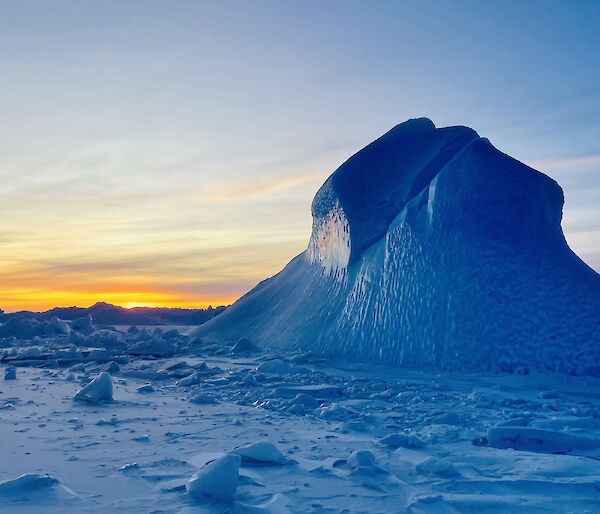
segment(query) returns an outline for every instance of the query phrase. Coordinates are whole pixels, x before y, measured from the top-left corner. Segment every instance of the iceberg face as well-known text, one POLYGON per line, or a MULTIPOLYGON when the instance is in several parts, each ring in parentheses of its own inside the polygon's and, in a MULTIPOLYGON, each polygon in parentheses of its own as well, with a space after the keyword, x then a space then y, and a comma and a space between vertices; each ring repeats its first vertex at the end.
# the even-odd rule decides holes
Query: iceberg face
POLYGON ((282 272, 258 285, 218 317, 199 328, 197 334, 220 339, 248 338, 263 346, 308 350, 362 360, 377 360, 395 364, 517 372, 552 372, 600 375, 600 276, 579 259, 567 246, 561 228, 563 193, 555 181, 495 149, 489 142, 467 127, 436 128, 429 119, 417 119, 399 125, 349 159, 329 177, 316 195, 312 205, 313 229, 307 251, 294 258, 282 272))

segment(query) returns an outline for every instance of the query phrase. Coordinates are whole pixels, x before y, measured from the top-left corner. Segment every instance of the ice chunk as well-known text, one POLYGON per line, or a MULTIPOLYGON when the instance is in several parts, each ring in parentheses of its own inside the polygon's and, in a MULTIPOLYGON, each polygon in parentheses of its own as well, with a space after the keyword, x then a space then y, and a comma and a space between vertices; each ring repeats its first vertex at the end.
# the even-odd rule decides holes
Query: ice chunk
POLYGON ((417 465, 416 469, 419 473, 438 476, 446 478, 452 478, 460 476, 460 474, 453 465, 452 463, 446 460, 433 457, 429 457, 417 465))
POLYGON ((90 403, 96 403, 113 400, 113 388, 112 379, 109 373, 105 372, 101 372, 98 376, 76 393, 75 400, 78 400, 90 403))
POLYGON ((105 349, 94 349, 89 352, 86 358, 86 361, 91 362, 105 363, 109 361, 111 357, 111 353, 105 349))
POLYGON ((235 454, 229 454, 209 463, 197 472, 186 485, 186 489, 189 495, 195 499, 203 500, 206 496, 221 500, 232 500, 236 492, 239 475, 239 468, 242 460, 240 456, 235 454))
POLYGON ((154 339, 147 341, 141 341, 129 347, 128 353, 132 355, 145 356, 168 357, 174 354, 176 350, 175 346, 171 341, 162 339, 154 339))
POLYGON ((359 467, 370 466, 374 466, 376 462, 376 458, 372 452, 368 450, 358 450, 353 452, 352 452, 350 456, 347 461, 348 465, 354 468, 359 467))
POLYGON ((308 385, 283 385, 274 389, 273 394, 278 397, 288 398, 292 398, 299 394, 308 395, 318 398, 337 398, 343 396, 344 390, 343 388, 335 385, 325 384, 312 384, 308 385))
POLYGON ((80 373, 84 373, 85 371, 85 364, 83 363, 78 363, 68 368, 69 371, 75 373, 79 372, 80 373))
POLYGON ((125 465, 118 468, 118 472, 119 471, 123 473, 133 473, 137 472, 141 469, 140 468, 139 464, 135 463, 130 463, 125 465))
POLYGON ((9 367, 5 369, 4 380, 16 380, 16 369, 13 367, 9 367))
POLYGON ((242 380, 242 383, 247 387, 254 387, 258 385, 258 383, 254 374, 252 373, 247 373, 242 380))
POLYGON ((190 399, 190 402, 196 404, 217 404, 216 400, 213 396, 206 394, 200 393, 190 399))
POLYGON ((176 385, 184 387, 188 387, 194 385, 195 385, 202 381, 204 377, 199 373, 194 373, 184 378, 183 378, 176 382, 176 385))
POLYGON ((111 374, 115 374, 120 372, 120 367, 115 361, 111 361, 109 362, 104 364, 99 368, 103 371, 105 371, 111 374))
POLYGON ((172 371, 184 369, 189 368, 188 362, 184 361, 178 361, 168 365, 163 368, 168 371, 172 371))
POLYGON ((170 329, 165 332, 162 336, 163 339, 168 340, 173 340, 178 339, 181 335, 177 329, 170 329))
POLYGON ((155 391, 154 387, 150 384, 145 384, 143 385, 138 387, 137 390, 138 393, 151 393, 155 391))
POLYGON ((257 371, 261 373, 265 373, 277 375, 289 375, 308 372, 308 370, 304 368, 294 365, 281 359, 274 359, 272 360, 266 361, 259 364, 257 371))
POLYGON ((64 500, 76 497, 75 493, 61 484, 59 480, 49 475, 31 474, 24 474, 15 479, 0 482, 0 498, 15 501, 29 500, 37 498, 42 495, 50 495, 64 500))
POLYGON ((44 330, 47 335, 66 334, 68 333, 70 329, 68 324, 65 321, 61 320, 55 316, 52 316, 51 320, 44 326, 44 330))
POLYGON ((93 333, 95 329, 92 322, 92 318, 90 314, 89 315, 73 320, 71 323, 71 329, 80 332, 85 335, 89 335, 93 333))
POLYGON ((319 404, 313 397, 306 394, 299 394, 292 399, 287 401, 287 409, 288 411, 298 415, 304 415, 308 411, 313 410, 317 408, 319 404))
POLYGON ((43 334, 43 325, 34 320, 25 319, 19 318, 10 318, 0 325, 0 337, 15 337, 18 339, 28 340, 43 334))
POLYGON ((394 449, 401 447, 406 448, 411 448, 415 449, 422 448, 426 445, 423 440, 414 434, 394 433, 384 437, 379 442, 394 449))
POLYGON ((242 338, 236 343, 232 349, 232 355, 248 355, 256 352, 260 350, 256 345, 246 338, 242 338))
POLYGON ((523 450, 543 453, 558 454, 576 453, 600 448, 600 440, 589 438, 582 436, 567 433, 520 426, 504 426, 491 428, 487 434, 488 445, 496 448, 505 449, 509 448, 517 450, 523 450))
POLYGON ((334 421, 344 421, 352 419, 356 417, 356 412, 344 406, 337 403, 331 403, 331 404, 317 409, 315 411, 318 417, 324 419, 334 421))
POLYGON ((259 442, 253 444, 232 450, 230 453, 240 456, 243 464, 281 465, 285 463, 285 458, 277 448, 272 443, 266 442, 259 442))

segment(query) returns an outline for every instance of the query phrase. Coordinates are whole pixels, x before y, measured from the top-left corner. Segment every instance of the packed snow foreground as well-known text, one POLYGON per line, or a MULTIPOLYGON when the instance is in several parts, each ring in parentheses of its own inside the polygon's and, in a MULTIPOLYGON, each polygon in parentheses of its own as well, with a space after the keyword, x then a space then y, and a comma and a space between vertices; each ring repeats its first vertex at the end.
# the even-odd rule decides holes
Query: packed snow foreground
POLYGON ((598 374, 598 276, 569 251, 560 230, 562 195, 555 182, 498 152, 468 128, 435 129, 429 120, 415 120, 399 126, 347 162, 324 184, 313 203, 314 229, 308 249, 277 276, 265 282, 198 330, 183 326, 122 327, 100 324, 88 315, 80 318, 0 316, 0 483, 0 512, 5 513, 284 513, 415 513, 600 512, 600 378, 598 374))
POLYGON ((395 364, 516 372, 554 372, 582 375, 600 375, 600 277, 569 249, 560 226, 564 196, 557 182, 502 153, 469 127, 436 128, 430 120, 423 118, 402 123, 343 163, 323 184, 312 203, 313 227, 308 249, 290 262, 279 274, 263 282, 220 315, 198 329, 197 335, 225 340, 247 337, 259 345, 280 348, 301 348, 323 354, 395 364))
POLYGON ((310 353, 263 350, 246 341, 214 342, 185 334, 186 330, 136 329, 122 331, 80 322, 67 322, 65 333, 43 338, 2 338, 0 354, 6 371, 0 385, 0 512, 13 513, 182 513, 411 513, 600 512, 600 378, 551 374, 533 375, 440 372, 329 359, 310 353), (140 352, 140 343, 144 342, 157 353, 140 352))

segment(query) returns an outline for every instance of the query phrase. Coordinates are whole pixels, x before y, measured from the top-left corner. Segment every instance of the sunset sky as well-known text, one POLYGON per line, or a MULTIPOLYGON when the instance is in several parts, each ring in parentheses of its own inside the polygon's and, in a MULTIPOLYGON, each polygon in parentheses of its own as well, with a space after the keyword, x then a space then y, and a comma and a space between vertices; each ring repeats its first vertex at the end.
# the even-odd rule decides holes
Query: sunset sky
POLYGON ((262 279, 275 273, 306 246, 310 231, 310 202, 318 187, 342 161, 399 122, 411 117, 428 116, 439 126, 469 124, 501 150, 552 176, 562 185, 566 196, 564 227, 570 246, 593 268, 600 272, 600 2, 562 2, 396 1, 392 2, 314 1, 10 1, 0 1, 0 307, 8 311, 110 302, 125 306, 204 306, 230 303, 262 279))

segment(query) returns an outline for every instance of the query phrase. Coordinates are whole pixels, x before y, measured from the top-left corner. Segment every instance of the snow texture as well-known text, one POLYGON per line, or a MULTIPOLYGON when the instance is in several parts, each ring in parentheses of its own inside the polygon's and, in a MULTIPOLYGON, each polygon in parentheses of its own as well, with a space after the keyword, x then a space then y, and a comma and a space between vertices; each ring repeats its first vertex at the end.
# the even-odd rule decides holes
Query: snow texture
POLYGON ((469 127, 436 128, 430 120, 422 118, 403 122, 349 159, 328 178, 316 195, 312 204, 313 230, 307 250, 292 260, 280 273, 258 285, 219 316, 198 328, 194 335, 205 339, 238 340, 245 336, 263 348, 302 349, 325 355, 342 355, 352 359, 451 369, 474 369, 517 373, 548 372, 583 375, 600 375, 600 277, 569 249, 561 229, 563 192, 555 181, 497 150, 469 127))

